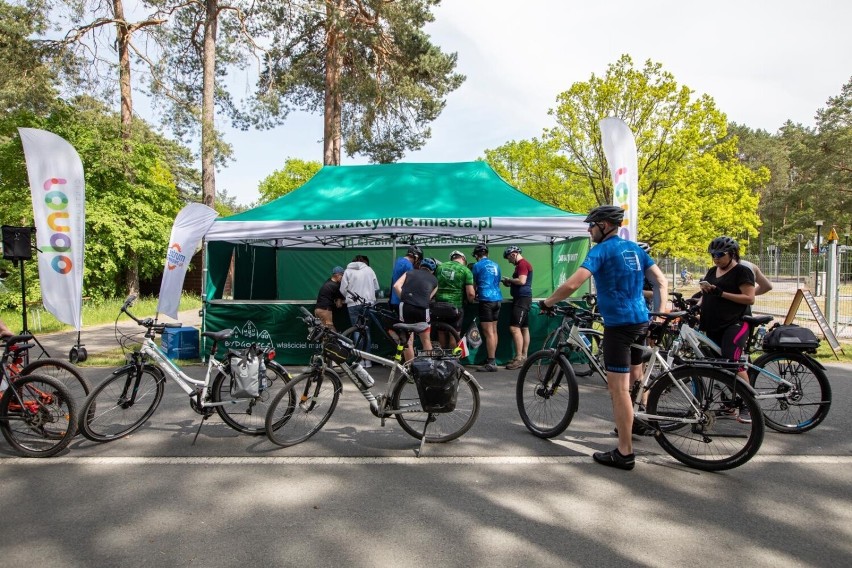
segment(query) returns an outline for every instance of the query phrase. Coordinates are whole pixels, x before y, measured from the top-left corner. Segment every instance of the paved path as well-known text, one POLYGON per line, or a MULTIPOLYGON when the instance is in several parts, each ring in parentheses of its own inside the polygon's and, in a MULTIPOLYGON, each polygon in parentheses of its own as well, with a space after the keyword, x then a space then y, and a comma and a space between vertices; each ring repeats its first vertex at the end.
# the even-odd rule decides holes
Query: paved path
MULTIPOLYGON (((115 322, 94 326, 84 327, 80 335, 81 342, 85 347, 89 355, 105 352, 117 348, 118 344, 115 335, 115 322)), ((77 331, 64 331, 47 334, 36 334, 37 339, 52 357, 67 358, 70 350, 77 342, 77 331)), ((200 328, 201 324, 200 309, 179 312, 177 320, 162 316, 159 321, 171 322, 177 321, 186 326, 200 328)), ((141 329, 137 324, 124 315, 118 323, 120 329, 128 333, 136 333, 141 329)))

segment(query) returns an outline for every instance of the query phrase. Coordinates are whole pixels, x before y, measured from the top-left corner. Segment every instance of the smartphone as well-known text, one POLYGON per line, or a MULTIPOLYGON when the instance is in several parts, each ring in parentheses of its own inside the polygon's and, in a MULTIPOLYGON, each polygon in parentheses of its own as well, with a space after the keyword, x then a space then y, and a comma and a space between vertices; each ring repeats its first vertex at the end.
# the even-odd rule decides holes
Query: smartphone
POLYGON ((699 281, 699 286, 709 285, 710 283, 706 281, 702 280, 699 281))

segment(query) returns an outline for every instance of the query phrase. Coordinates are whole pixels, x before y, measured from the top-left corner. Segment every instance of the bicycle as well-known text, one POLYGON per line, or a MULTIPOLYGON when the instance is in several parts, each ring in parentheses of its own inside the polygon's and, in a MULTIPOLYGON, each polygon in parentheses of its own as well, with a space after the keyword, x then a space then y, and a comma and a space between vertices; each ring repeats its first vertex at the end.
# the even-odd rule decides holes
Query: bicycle
MULTIPOLYGON (((226 424, 239 432, 254 435, 262 435, 265 431, 266 405, 277 390, 287 382, 289 375, 283 367, 274 361, 274 351, 261 350, 258 356, 258 394, 254 396, 231 396, 232 373, 231 358, 242 355, 231 351, 222 363, 216 359, 218 343, 231 337, 232 330, 201 333, 212 340, 205 377, 202 381, 191 378, 170 360, 153 339, 166 328, 180 327, 180 323, 158 323, 152 318, 139 319, 128 310, 136 297, 131 295, 121 307, 119 317, 123 312, 145 329, 141 348, 130 353, 127 365, 117 369, 88 396, 82 408, 81 430, 85 437, 93 441, 106 442, 124 437, 140 428, 153 414, 162 400, 166 378, 170 378, 188 395, 191 408, 202 417, 196 439, 202 425, 215 411, 226 424)), ((123 349, 136 338, 128 335, 120 336, 116 318, 116 336, 123 349)))
MULTIPOLYGON (((756 454, 763 442, 764 430, 763 421, 738 422, 730 412, 731 404, 757 412, 759 407, 747 384, 726 370, 699 363, 670 366, 661 354, 659 335, 663 326, 652 326, 653 346, 633 345, 642 351, 645 368, 642 379, 634 384, 631 390, 635 421, 652 430, 654 439, 670 455, 687 466, 707 471, 725 470, 744 464, 756 454)), ((516 389, 516 400, 522 420, 529 431, 540 438, 551 438, 562 433, 570 423, 578 406, 578 390, 576 377, 565 353, 577 350, 583 353, 598 373, 605 378, 605 370, 580 335, 578 307, 570 306, 556 306, 551 312, 562 315, 571 322, 567 339, 555 348, 534 353, 527 360, 519 373, 516 389)))
MULTIPOLYGON (((366 331, 371 322, 391 344, 396 344, 397 340, 390 331, 394 328, 395 324, 400 323, 399 314, 387 308, 373 304, 356 293, 349 291, 349 297, 363 308, 354 324, 341 333, 353 342, 354 348, 359 351, 367 351, 373 346, 367 346, 367 336, 366 331)), ((433 321, 429 323, 433 332, 445 332, 455 339, 456 345, 460 340, 460 334, 452 325, 441 321, 433 321)))
POLYGON ((62 451, 69 445, 77 430, 77 403, 66 387, 58 380, 52 377, 38 374, 16 375, 9 372, 9 361, 18 358, 21 350, 29 349, 33 345, 21 343, 26 336, 12 336, 5 342, 0 371, 0 387, 3 391, 0 401, 0 431, 9 444, 24 457, 50 457, 62 451))
POLYGON ((266 420, 266 436, 277 445, 287 447, 307 440, 322 428, 335 410, 342 388, 340 376, 331 366, 337 364, 342 374, 349 378, 368 402, 371 413, 384 425, 387 418, 394 417, 405 432, 421 441, 418 457, 425 443, 442 443, 457 439, 470 429, 478 417, 480 409, 480 387, 475 378, 458 363, 456 355, 442 350, 421 353, 412 360, 402 364, 402 355, 409 334, 423 331, 428 323, 396 324, 392 327, 400 338, 396 343, 396 352, 393 360, 356 349, 348 337, 331 330, 302 307, 302 320, 308 327, 308 341, 321 343, 320 350, 313 355, 306 371, 288 381, 286 389, 280 390, 270 404, 266 420), (363 359, 389 368, 390 372, 384 392, 376 396, 370 389, 376 381, 359 362, 363 359), (436 370, 442 385, 433 387, 425 385, 420 367, 431 365, 436 370))
MULTIPOLYGON (((584 342, 588 344, 593 355, 598 361, 602 361, 602 345, 603 333, 598 329, 591 327, 596 324, 602 324, 602 319, 595 309, 597 297, 593 294, 585 294, 581 300, 589 307, 585 309, 577 305, 577 315, 580 326, 579 333, 584 342)), ((561 342, 566 342, 570 327, 563 318, 562 324, 547 335, 540 350, 553 349, 561 342)), ((589 363, 587 358, 579 350, 571 353, 569 360, 573 367, 576 376, 588 376, 596 371, 589 363)), ((604 381, 606 377, 601 377, 604 381)))
POLYGON ((679 294, 675 296, 675 307, 686 308, 672 314, 679 323, 676 327, 670 327, 667 334, 672 338, 664 342, 670 344, 668 359, 669 363, 684 360, 703 360, 732 368, 739 366, 745 368, 753 393, 759 404, 767 426, 781 433, 802 433, 814 428, 826 418, 831 405, 831 386, 824 368, 820 363, 808 355, 807 349, 782 349, 767 351, 752 362, 751 355, 761 344, 766 325, 774 319, 772 315, 743 317, 743 322, 749 326, 749 335, 740 361, 735 363, 720 359, 722 349, 705 335, 696 329, 698 307, 685 302, 679 294))
MULTIPOLYGON (((84 377, 76 366, 63 360, 49 357, 30 360, 29 353, 34 346, 34 336, 28 333, 18 335, 6 338, 3 342, 5 348, 3 354, 3 362, 11 376, 37 374, 49 376, 57 380, 66 387, 80 407, 92 389, 90 381, 84 377)), ((43 354, 47 353, 42 349, 43 354)))

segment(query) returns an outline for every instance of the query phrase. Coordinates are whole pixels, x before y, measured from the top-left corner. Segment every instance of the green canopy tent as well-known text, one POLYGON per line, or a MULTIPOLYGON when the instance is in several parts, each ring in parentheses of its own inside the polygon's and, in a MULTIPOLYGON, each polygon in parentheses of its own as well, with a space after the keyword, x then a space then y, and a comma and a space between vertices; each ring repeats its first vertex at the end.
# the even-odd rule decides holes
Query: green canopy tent
MULTIPOLYGON (((414 242, 423 248, 425 255, 447 261, 450 250, 461 249, 469 255, 476 242, 488 242, 493 260, 503 263, 503 271, 511 274, 512 267, 502 259, 502 245, 519 244, 534 267, 533 296, 546 295, 577 267, 589 248, 584 217, 541 203, 509 185, 484 162, 459 163, 406 163, 354 166, 326 166, 301 187, 272 202, 231 217, 216 220, 206 236, 207 252, 205 327, 211 329, 235 328, 239 336, 231 346, 235 348, 259 339, 273 342, 283 362, 301 362, 312 350, 304 341, 304 326, 293 320, 300 304, 312 310, 317 290, 335 265, 345 266, 355 254, 368 254, 385 293, 389 291, 391 270, 398 248, 414 242), (223 290, 229 271, 233 277, 233 299, 223 300, 223 290)), ((503 339, 507 355, 511 356, 511 344, 503 339)))

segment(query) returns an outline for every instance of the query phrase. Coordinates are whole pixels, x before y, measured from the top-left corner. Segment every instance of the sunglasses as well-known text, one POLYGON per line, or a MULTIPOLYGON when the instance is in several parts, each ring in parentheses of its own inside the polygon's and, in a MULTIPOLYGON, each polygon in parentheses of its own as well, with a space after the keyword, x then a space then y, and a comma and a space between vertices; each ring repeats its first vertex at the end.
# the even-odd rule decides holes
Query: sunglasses
POLYGON ((712 252, 711 255, 712 258, 716 259, 721 258, 728 254, 727 252, 712 252))

